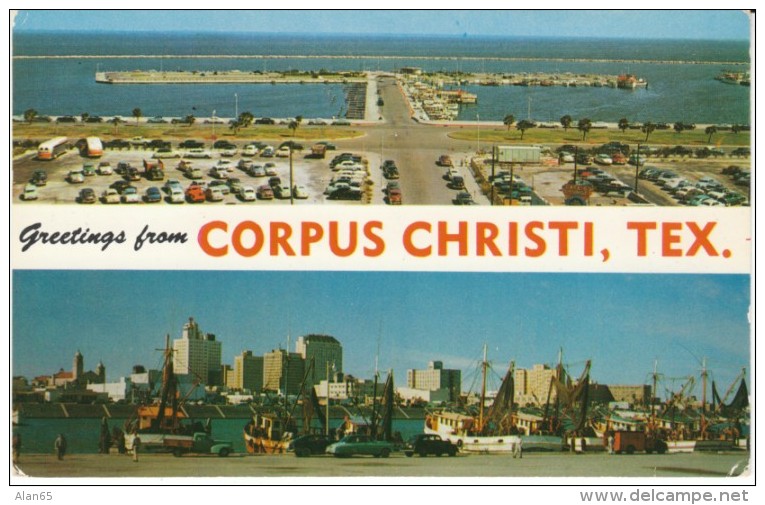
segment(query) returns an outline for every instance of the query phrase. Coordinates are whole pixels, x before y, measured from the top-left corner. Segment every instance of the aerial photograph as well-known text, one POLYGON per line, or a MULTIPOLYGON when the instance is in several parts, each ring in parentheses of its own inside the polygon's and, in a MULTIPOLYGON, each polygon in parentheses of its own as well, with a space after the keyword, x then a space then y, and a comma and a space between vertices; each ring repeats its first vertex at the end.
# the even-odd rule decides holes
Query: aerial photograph
POLYGON ((12 78, 13 202, 19 205, 38 204, 191 206, 340 204, 347 205, 697 206, 716 207, 750 205, 751 102, 751 17, 743 11, 328 11, 18 11, 12 21, 12 78), (598 31, 581 31, 597 18, 598 31))
POLYGON ((751 443, 749 285, 748 275, 465 273, 443 272, 278 272, 16 270, 13 274, 13 442, 15 472, 32 477, 234 477, 256 479, 279 477, 627 477, 704 478, 715 484, 737 484, 728 478, 747 475, 751 443))

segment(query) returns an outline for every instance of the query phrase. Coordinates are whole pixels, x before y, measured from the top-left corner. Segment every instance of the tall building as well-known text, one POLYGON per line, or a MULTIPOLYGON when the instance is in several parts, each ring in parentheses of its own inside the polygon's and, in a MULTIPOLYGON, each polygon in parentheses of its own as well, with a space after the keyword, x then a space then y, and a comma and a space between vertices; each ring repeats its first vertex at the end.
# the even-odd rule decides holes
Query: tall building
POLYGON ((263 361, 263 390, 279 392, 285 396, 298 394, 302 383, 305 370, 305 361, 301 355, 297 353, 291 353, 282 349, 278 349, 264 354, 263 361))
POLYGON ((184 324, 181 338, 173 340, 173 366, 176 374, 188 374, 197 379, 204 381, 206 385, 222 385, 221 359, 222 349, 221 343, 217 341, 214 334, 201 332, 197 322, 190 317, 188 323, 184 324))
POLYGON ((84 371, 84 359, 82 355, 78 349, 75 355, 73 361, 73 368, 72 372, 73 376, 73 380, 76 381, 80 378, 84 371))
POLYGON ((557 371, 544 364, 536 364, 530 369, 516 369, 514 378, 515 394, 515 402, 522 406, 529 405, 543 405, 547 402, 549 393, 551 401, 556 397, 556 388, 550 388, 551 381, 557 371))
POLYGON ((234 357, 232 380, 228 385, 232 389, 242 390, 247 389, 254 393, 258 393, 263 389, 264 371, 264 357, 260 356, 253 356, 252 351, 243 351, 241 354, 234 357))
POLYGON ((407 387, 420 390, 433 391, 444 389, 449 390, 449 401, 456 401, 459 397, 461 390, 461 371, 454 369, 444 369, 442 361, 431 361, 427 370, 417 370, 411 369, 407 371, 407 387))
POLYGON ((314 334, 299 337, 296 343, 296 352, 301 355, 306 362, 306 367, 314 359, 314 367, 307 381, 308 386, 319 384, 321 380, 327 380, 327 365, 329 365, 329 373, 331 378, 332 373, 341 373, 343 370, 343 353, 342 346, 338 340, 331 336, 314 334))

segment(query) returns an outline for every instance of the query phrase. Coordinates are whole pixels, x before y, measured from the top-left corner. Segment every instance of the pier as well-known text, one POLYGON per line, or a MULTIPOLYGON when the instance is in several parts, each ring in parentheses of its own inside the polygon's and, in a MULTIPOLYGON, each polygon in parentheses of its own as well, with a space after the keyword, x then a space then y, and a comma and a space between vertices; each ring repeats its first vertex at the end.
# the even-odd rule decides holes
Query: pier
POLYGON ((335 72, 329 73, 300 71, 288 72, 270 72, 231 70, 225 71, 204 71, 198 70, 184 71, 132 70, 134 71, 102 72, 95 72, 95 82, 105 84, 194 84, 237 83, 266 84, 329 84, 366 83, 367 74, 359 72, 335 72))

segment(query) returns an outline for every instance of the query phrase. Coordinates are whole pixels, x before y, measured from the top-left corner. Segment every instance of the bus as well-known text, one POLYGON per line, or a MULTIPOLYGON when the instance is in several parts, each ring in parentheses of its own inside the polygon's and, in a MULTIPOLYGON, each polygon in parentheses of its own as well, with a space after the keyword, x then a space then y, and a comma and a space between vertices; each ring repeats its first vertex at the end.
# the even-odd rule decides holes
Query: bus
POLYGON ((85 152, 81 154, 87 157, 92 157, 94 158, 103 156, 103 146, 101 140, 97 137, 87 137, 86 140, 85 152))
POLYGON ((40 144, 38 147, 38 153, 37 158, 41 160, 52 160, 64 154, 69 147, 67 137, 56 137, 40 144))

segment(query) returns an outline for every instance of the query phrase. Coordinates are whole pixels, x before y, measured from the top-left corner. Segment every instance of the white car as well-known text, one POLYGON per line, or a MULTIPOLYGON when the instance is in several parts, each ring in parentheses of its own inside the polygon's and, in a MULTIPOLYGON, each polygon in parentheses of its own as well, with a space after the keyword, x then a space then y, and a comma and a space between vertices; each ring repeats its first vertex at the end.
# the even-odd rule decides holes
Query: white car
POLYGON ((227 169, 224 167, 216 166, 211 169, 210 174, 211 176, 216 178, 219 179, 227 179, 229 176, 227 169))
POLYGON ((25 185, 21 198, 26 201, 29 200, 38 200, 37 185, 30 183, 25 185))
POLYGON ((247 185, 240 188, 238 195, 242 201, 255 201, 257 198, 257 194, 255 189, 251 186, 247 185))
POLYGON ((266 163, 263 168, 264 168, 264 172, 266 176, 276 176, 278 175, 275 164, 271 163, 266 163))
POLYGON ((122 203, 141 203, 141 197, 138 192, 136 188, 131 186, 131 187, 126 187, 121 196, 122 203))
POLYGON ((275 152, 274 148, 270 146, 267 146, 263 148, 263 150, 259 154, 263 157, 273 157, 275 152))
POLYGON ((290 149, 288 146, 284 146, 280 148, 275 153, 276 157, 289 157, 290 155, 290 149))
POLYGON ((211 159, 213 155, 208 151, 204 149, 200 148, 189 149, 185 154, 185 157, 190 158, 202 158, 211 159))
POLYGON ((254 145, 249 145, 245 146, 242 152, 243 157, 244 156, 256 156, 258 153, 258 148, 254 145))
POLYGON ((301 185, 294 185, 292 193, 294 198, 299 199, 307 199, 308 197, 308 193, 305 187, 301 185))
POLYGON ((237 165, 237 168, 243 171, 248 171, 253 164, 252 160, 246 159, 240 159, 237 165))
POLYGON ((613 161, 611 157, 606 154, 599 154, 595 156, 594 161, 596 164, 605 165, 612 165, 613 161))
POLYGON ((224 198, 224 194, 222 188, 219 186, 214 186, 212 187, 208 187, 205 193, 207 200, 213 202, 222 201, 224 198))
POLYGON ((259 165, 252 165, 248 171, 247 173, 251 176, 254 177, 264 177, 267 175, 265 170, 263 166, 259 165))
POLYGON ((101 195, 101 201, 105 204, 115 204, 120 203, 121 199, 119 193, 115 189, 111 188, 107 188, 101 195))
POLYGON ((221 149, 220 154, 221 156, 226 157, 232 157, 236 155, 238 151, 236 147, 230 147, 232 148, 227 148, 221 149))
POLYGON ((97 171, 99 175, 111 175, 113 174, 113 170, 109 162, 100 162, 97 171))
POLYGON ((574 163, 575 159, 573 154, 566 151, 563 151, 559 153, 559 158, 561 162, 566 163, 574 163))
POLYGON ((185 199, 185 195, 183 190, 178 187, 173 187, 169 189, 169 199, 170 203, 184 203, 185 199))
POLYGON ((68 173, 67 179, 69 183, 75 184, 80 183, 84 183, 85 178, 82 170, 73 170, 68 173))
POLYGON ((170 158, 180 158, 181 154, 177 151, 167 148, 161 148, 154 152, 153 158, 157 159, 170 158))
POLYGON ((289 185, 283 184, 273 188, 275 196, 280 199, 289 199, 291 196, 291 191, 289 185))
POLYGON ((170 192, 175 188, 179 189, 183 192, 183 188, 179 180, 174 178, 172 179, 168 179, 163 186, 166 192, 170 192))

